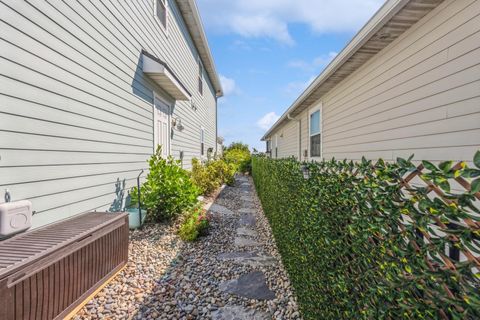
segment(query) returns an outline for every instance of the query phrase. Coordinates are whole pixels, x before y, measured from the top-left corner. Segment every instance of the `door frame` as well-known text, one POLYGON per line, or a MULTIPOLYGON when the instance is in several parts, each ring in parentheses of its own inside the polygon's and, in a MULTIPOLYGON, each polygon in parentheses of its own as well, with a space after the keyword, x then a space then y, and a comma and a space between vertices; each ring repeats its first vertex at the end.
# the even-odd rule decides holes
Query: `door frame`
POLYGON ((155 154, 158 144, 158 122, 157 124, 158 119, 155 101, 158 100, 165 104, 168 108, 167 120, 168 124, 167 133, 168 131, 168 141, 167 156, 171 156, 171 117, 172 105, 169 101, 159 94, 157 92, 153 91, 153 97, 154 95, 153 104, 153 136, 154 134, 153 140, 153 144, 154 152, 155 154))

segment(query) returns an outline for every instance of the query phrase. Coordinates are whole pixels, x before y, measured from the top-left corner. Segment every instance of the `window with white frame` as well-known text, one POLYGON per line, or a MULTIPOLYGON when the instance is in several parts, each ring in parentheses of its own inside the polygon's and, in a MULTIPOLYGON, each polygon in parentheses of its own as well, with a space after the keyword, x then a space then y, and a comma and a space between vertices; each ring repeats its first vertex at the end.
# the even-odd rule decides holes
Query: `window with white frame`
POLYGON ((205 140, 204 142, 205 134, 205 129, 202 127, 200 131, 200 138, 201 146, 200 144, 201 150, 201 155, 204 156, 205 152, 205 140))
POLYGON ((166 30, 167 28, 167 9, 168 3, 167 5, 167 0, 155 0, 155 11, 156 15, 164 29, 166 30))
POLYGON ((278 158, 278 135, 275 135, 275 151, 274 149, 275 153, 275 158, 278 158))
POLYGON ((266 153, 271 153, 271 147, 272 149, 271 144, 271 140, 266 140, 266 153))
POLYGON ((198 74, 198 90, 201 95, 203 95, 203 75, 204 71, 202 63, 200 59, 198 61, 199 76, 198 74))
POLYGON ((310 157, 321 157, 321 112, 320 110, 316 110, 310 114, 310 157))

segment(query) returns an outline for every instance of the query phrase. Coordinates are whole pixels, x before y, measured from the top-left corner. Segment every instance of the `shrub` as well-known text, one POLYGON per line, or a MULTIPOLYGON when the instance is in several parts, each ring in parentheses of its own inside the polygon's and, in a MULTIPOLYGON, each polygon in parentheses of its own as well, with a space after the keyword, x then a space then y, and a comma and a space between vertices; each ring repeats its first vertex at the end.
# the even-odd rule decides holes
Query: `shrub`
POLYGON ((179 235, 182 240, 191 242, 197 240, 198 237, 206 234, 210 223, 211 218, 207 211, 199 207, 197 207, 187 214, 184 221, 179 229, 179 235))
POLYGON ((425 161, 421 179, 439 187, 435 192, 444 193, 445 197, 437 195, 429 188, 412 184, 407 191, 403 186, 405 176, 418 174, 411 160, 400 159, 395 163, 363 161, 359 163, 332 160, 316 163, 301 163, 291 159, 279 160, 257 157, 253 158, 253 178, 266 215, 269 220, 283 261, 296 292, 305 319, 480 319, 480 273, 472 255, 479 252, 479 210, 474 203, 480 189, 480 151, 473 162, 477 168, 467 168, 464 162, 454 167, 450 161, 437 166, 425 161), (466 181, 460 179, 473 179, 471 190, 462 192, 450 190, 450 182, 466 181), (456 250, 471 257, 460 262, 447 256, 456 250))
MULTIPOLYGON (((159 146, 156 152, 149 161, 149 173, 144 184, 141 187, 142 205, 148 209, 147 217, 151 221, 157 222, 172 218, 194 207, 198 202, 197 198, 200 193, 200 191, 190 178, 189 173, 180 167, 180 161, 175 160, 171 157, 164 159, 161 156, 161 147, 159 146)), ((136 194, 136 188, 134 188, 131 193, 136 194)))
POLYGON ((237 142, 234 142, 226 149, 223 156, 226 162, 235 166, 237 171, 243 173, 247 173, 251 172, 251 154, 248 145, 237 142))
POLYGON ((213 160, 208 162, 204 165, 197 159, 192 159, 192 170, 191 175, 192 179, 196 185, 200 188, 202 194, 207 195, 211 194, 220 187, 223 183, 232 184, 234 180, 234 175, 236 171, 235 166, 227 163, 222 160, 213 160))

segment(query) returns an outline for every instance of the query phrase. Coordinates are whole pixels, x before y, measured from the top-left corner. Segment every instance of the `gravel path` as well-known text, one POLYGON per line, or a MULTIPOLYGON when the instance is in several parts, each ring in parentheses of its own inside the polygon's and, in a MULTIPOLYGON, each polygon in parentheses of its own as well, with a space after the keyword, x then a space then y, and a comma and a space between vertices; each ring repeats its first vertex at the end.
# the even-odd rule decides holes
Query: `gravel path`
POLYGON ((214 204, 207 205, 213 216, 209 235, 194 243, 183 243, 175 233, 176 227, 167 225, 147 226, 144 230, 132 232, 130 239, 130 261, 126 269, 111 283, 80 311, 75 319, 212 319, 220 320, 281 319, 300 319, 297 304, 273 240, 268 222, 264 216, 250 177, 238 177, 234 187, 226 187, 219 195, 214 204))

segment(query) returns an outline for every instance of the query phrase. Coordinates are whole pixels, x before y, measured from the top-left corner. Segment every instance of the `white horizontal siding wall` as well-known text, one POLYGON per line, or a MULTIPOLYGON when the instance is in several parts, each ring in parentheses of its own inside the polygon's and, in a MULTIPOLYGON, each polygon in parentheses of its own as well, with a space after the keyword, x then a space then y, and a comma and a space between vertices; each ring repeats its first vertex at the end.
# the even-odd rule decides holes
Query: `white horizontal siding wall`
POLYGON ((381 157, 390 160, 415 154, 415 158, 436 161, 448 159, 457 160, 471 160, 476 150, 480 149, 480 1, 462 0, 458 1, 446 1, 410 29, 402 36, 322 98, 324 123, 323 134, 324 138, 323 149, 325 158, 344 158, 358 160, 363 156, 373 159, 381 157))
POLYGON ((143 75, 139 53, 144 49, 165 61, 193 95, 196 110, 187 102, 175 102, 173 116, 181 119, 185 128, 182 132, 174 131, 172 142, 172 154, 177 157, 183 150, 185 167, 189 167, 192 158, 200 155, 200 125, 206 128, 206 147, 216 147, 216 101, 214 91, 206 74, 203 97, 198 92, 198 55, 175 3, 170 1, 168 35, 163 32, 154 14, 154 0, 120 2, 116 1, 29 1, 1 0, 0 8, 0 189, 10 189, 14 200, 27 199, 32 200, 35 212, 34 225, 36 227, 87 211, 108 209, 115 199, 115 182, 125 180, 128 188, 135 184, 135 179, 141 169, 147 169, 147 160, 153 152, 153 91, 165 97, 164 91, 143 75))

